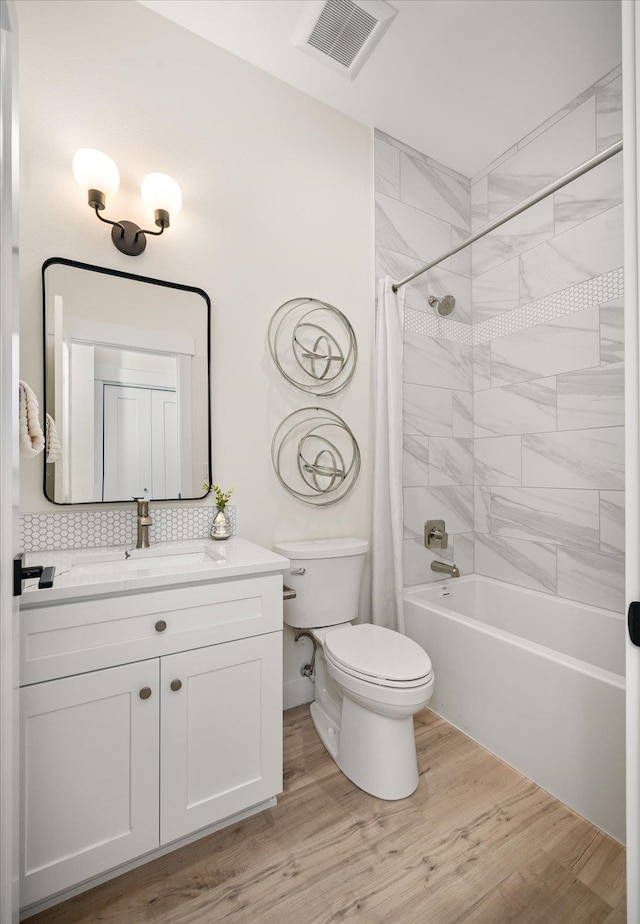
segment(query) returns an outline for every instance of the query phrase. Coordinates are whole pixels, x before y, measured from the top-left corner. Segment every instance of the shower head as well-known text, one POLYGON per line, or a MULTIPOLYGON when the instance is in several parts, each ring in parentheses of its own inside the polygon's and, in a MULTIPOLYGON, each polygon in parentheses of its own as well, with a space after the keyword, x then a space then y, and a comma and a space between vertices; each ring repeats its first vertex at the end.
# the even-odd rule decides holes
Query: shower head
POLYGON ((432 295, 428 300, 429 305, 433 307, 437 307, 438 313, 443 316, 449 315, 453 310, 456 304, 455 297, 450 295, 443 296, 442 299, 432 295))

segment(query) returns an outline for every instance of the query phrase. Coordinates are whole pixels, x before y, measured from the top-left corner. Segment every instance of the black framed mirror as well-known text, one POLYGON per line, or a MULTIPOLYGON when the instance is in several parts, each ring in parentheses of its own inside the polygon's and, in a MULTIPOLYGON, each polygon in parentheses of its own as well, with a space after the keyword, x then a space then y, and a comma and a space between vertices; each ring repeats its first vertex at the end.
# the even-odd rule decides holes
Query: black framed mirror
POLYGON ((199 499, 207 495, 201 485, 211 482, 210 299, 202 289, 54 257, 45 262, 42 269, 44 336, 44 408, 51 434, 44 456, 44 494, 54 504, 126 502, 135 496, 153 500, 199 499))

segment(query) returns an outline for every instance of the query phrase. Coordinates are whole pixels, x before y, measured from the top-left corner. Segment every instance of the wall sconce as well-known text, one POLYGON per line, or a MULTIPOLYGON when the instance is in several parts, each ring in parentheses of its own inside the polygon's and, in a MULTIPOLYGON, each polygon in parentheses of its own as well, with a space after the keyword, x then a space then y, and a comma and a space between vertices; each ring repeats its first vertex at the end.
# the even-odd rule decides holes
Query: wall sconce
POLYGON ((180 210, 182 203, 182 196, 178 184, 169 176, 159 173, 151 173, 144 178, 141 185, 141 196, 146 206, 155 213, 155 223, 161 230, 144 230, 134 223, 125 220, 114 222, 102 217, 99 213, 105 208, 106 197, 115 194, 119 186, 119 173, 116 165, 111 158, 99 151, 89 148, 81 148, 74 155, 72 167, 75 178, 81 188, 88 192, 88 205, 94 210, 99 220, 112 226, 111 239, 120 252, 132 256, 140 255, 146 248, 146 235, 160 236, 170 225, 170 216, 174 217, 180 210))

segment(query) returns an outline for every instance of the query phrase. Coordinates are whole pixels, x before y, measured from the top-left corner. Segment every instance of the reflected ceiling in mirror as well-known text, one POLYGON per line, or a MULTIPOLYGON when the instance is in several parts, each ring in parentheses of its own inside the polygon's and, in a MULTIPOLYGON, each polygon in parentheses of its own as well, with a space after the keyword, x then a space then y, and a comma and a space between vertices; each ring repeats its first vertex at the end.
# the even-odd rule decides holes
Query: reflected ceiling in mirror
POLYGON ((210 429, 210 301, 204 290, 56 258, 43 264, 45 410, 55 424, 61 449, 54 462, 45 451, 44 493, 55 504, 118 502, 141 496, 151 500, 195 499, 203 497, 202 483, 211 481, 210 429))

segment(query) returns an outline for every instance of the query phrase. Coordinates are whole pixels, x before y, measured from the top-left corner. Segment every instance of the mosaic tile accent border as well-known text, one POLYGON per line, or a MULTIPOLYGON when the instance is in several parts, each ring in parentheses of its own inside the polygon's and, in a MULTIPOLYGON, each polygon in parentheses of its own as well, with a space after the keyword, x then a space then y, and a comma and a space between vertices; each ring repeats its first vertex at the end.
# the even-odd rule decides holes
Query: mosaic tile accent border
POLYGON ((624 293, 624 269, 620 267, 606 273, 472 325, 461 323, 408 307, 404 311, 404 329, 408 332, 447 341, 470 345, 480 345, 510 334, 592 307, 623 297, 624 293))
POLYGON ((472 345, 473 341, 473 330, 472 325, 437 316, 433 313, 421 311, 405 306, 404 313, 404 330, 408 332, 463 344, 472 345))
MULTIPOLYGON (((135 542, 137 526, 135 509, 109 509, 100 510, 75 511, 21 515, 19 529, 19 543, 21 549, 28 552, 74 548, 88 548, 127 545, 135 542)), ((151 512, 154 521, 150 529, 150 538, 153 542, 208 538, 216 508, 212 503, 199 506, 166 507, 154 506, 152 501, 151 512)), ((236 534, 236 505, 228 505, 226 509, 232 524, 233 533, 236 534)))
POLYGON ((481 344, 561 317, 623 297, 624 293, 624 271, 621 267, 596 277, 480 322, 473 325, 473 345, 481 344))

